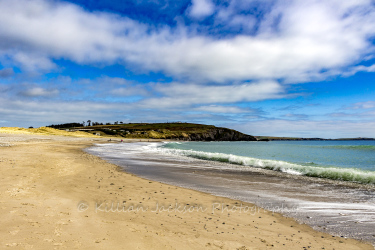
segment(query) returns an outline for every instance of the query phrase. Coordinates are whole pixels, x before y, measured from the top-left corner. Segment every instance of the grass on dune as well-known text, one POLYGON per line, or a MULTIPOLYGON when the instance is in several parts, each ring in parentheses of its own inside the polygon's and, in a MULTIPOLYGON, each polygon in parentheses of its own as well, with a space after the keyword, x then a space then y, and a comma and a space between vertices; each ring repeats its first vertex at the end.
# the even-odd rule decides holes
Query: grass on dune
POLYGON ((0 127, 0 133, 13 134, 24 134, 45 135, 56 135, 63 136, 84 137, 91 137, 98 138, 101 136, 97 136, 89 133, 78 131, 73 132, 69 132, 64 130, 60 130, 52 128, 46 127, 34 128, 30 128, 8 127, 0 127))

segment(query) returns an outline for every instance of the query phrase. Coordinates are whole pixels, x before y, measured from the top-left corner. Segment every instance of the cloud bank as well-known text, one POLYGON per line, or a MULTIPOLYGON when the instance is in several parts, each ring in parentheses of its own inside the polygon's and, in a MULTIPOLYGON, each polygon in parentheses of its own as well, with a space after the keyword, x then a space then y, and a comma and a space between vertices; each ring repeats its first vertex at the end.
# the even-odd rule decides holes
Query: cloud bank
MULTIPOLYGON (((267 12, 259 22, 256 32, 251 35, 239 34, 228 37, 218 38, 184 26, 171 27, 167 26, 155 27, 122 16, 100 12, 89 12, 73 4, 42 0, 0 0, 0 52, 2 56, 11 58, 11 63, 27 70, 51 70, 56 67, 54 60, 67 59, 82 64, 109 64, 118 63, 135 65, 138 69, 146 71, 159 71, 177 78, 186 78, 197 81, 213 81, 219 83, 234 81, 269 79, 280 79, 290 82, 301 82, 314 80, 341 73, 343 69, 356 63, 373 49, 370 39, 374 36, 375 11, 371 1, 320 1, 314 0, 302 1, 276 1, 271 11, 267 12)), ((201 17, 215 13, 213 3, 209 1, 192 3, 190 14, 201 17)), ((223 15, 219 7, 213 19, 217 20, 223 15)), ((245 16, 236 13, 231 20, 239 20, 245 16)), ((249 25, 254 26, 251 20, 249 25)))

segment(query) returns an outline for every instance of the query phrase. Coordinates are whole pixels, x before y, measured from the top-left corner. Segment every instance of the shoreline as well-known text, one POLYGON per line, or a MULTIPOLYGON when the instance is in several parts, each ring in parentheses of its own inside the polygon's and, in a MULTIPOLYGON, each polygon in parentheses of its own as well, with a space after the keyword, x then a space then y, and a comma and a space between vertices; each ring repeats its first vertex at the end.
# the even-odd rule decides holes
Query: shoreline
POLYGON ((22 248, 37 247, 41 249, 62 248, 88 249, 97 248, 122 248, 127 247, 144 249, 148 248, 159 249, 189 248, 258 249, 300 249, 304 247, 332 249, 373 249, 372 245, 352 239, 346 239, 315 231, 309 226, 299 224, 293 219, 259 208, 252 204, 227 198, 218 197, 205 193, 148 180, 125 172, 119 167, 87 153, 83 149, 99 142, 107 142, 107 139, 87 138, 76 138, 49 136, 13 135, 14 138, 21 137, 19 141, 5 142, 13 145, 0 147, 2 153, 0 157, 1 185, 0 199, 2 211, 1 218, 3 225, 1 230, 2 246, 22 248))
POLYGON ((375 213, 372 194, 375 187, 346 185, 341 182, 331 181, 327 182, 322 179, 277 172, 271 170, 248 167, 239 169, 234 164, 199 159, 171 154, 164 154, 147 148, 153 148, 153 143, 135 143, 133 144, 105 144, 92 147, 84 150, 123 168, 125 171, 147 179, 211 194, 217 196, 229 198, 251 203, 270 211, 276 211, 287 217, 293 218, 299 222, 306 224, 319 231, 340 237, 345 237, 375 243, 373 233, 375 213))

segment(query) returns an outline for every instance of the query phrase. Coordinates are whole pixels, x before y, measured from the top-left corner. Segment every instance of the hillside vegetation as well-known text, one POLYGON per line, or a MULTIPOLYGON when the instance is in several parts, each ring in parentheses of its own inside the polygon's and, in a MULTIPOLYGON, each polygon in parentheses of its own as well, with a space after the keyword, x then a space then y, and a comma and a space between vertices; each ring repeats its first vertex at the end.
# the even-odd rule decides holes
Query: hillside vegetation
POLYGON ((69 128, 69 130, 78 131, 83 131, 102 136, 113 136, 125 138, 156 139, 169 139, 191 141, 254 141, 257 139, 251 135, 247 135, 231 129, 218 127, 212 125, 208 125, 187 123, 132 123, 130 124, 102 125, 89 126, 73 128, 69 128))

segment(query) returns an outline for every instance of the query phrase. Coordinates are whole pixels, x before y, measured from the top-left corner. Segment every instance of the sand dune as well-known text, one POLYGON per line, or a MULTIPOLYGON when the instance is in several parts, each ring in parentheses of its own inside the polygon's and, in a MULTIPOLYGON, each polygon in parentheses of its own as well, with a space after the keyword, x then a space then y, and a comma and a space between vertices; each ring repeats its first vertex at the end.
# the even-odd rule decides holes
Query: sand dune
POLYGON ((8 127, 0 127, 0 134, 20 134, 41 135, 53 135, 66 136, 77 137, 94 138, 98 138, 101 136, 96 136, 89 133, 78 131, 69 132, 64 130, 60 130, 48 127, 32 128, 9 127, 8 127))

